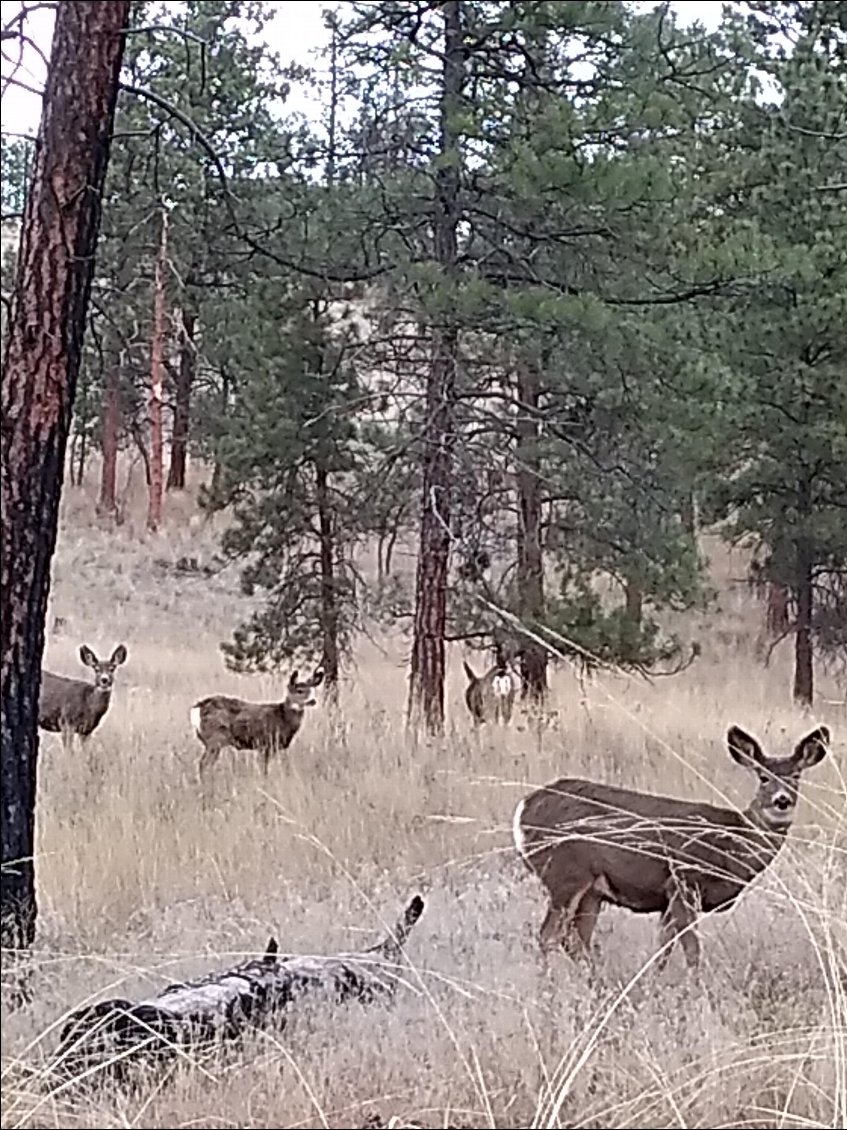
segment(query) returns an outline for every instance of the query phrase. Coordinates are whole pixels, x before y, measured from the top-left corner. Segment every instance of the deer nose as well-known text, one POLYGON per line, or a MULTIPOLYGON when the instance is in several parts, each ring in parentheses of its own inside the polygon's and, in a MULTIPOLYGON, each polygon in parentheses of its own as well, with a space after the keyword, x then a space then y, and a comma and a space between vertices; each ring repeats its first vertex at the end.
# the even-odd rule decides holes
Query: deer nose
POLYGON ((782 794, 775 797, 773 802, 774 807, 781 811, 787 810, 791 806, 791 801, 789 797, 783 794, 782 794))

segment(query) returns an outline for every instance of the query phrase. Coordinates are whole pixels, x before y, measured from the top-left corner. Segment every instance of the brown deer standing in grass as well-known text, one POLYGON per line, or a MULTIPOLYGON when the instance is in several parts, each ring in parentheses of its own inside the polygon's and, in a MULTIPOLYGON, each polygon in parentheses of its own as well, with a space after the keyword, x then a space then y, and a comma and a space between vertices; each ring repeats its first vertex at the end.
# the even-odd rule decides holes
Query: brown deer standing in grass
POLYGON ((771 758, 764 754, 757 740, 734 725, 728 732, 729 751, 734 760, 758 777, 758 791, 744 812, 575 779, 562 779, 520 801, 514 814, 513 831, 517 853, 544 884, 549 895, 549 908, 539 935, 545 953, 560 943, 573 954, 587 953, 602 904, 609 903, 640 913, 660 913, 663 952, 656 965, 663 968, 677 939, 681 941, 689 966, 698 966, 700 951, 695 925, 699 912, 727 911, 750 882, 772 862, 780 850, 795 814, 801 774, 824 759, 830 742, 829 728, 821 726, 802 738, 789 758, 771 758))
POLYGON ((516 692, 515 683, 502 651, 498 649, 494 666, 482 676, 477 676, 467 661, 462 661, 468 682, 465 693, 465 699, 467 707, 477 726, 492 720, 502 724, 508 724, 512 716, 516 692))
POLYGON ((87 645, 80 647, 80 661, 94 671, 94 683, 56 675, 43 670, 40 694, 38 722, 41 728, 50 732, 61 732, 64 747, 68 751, 72 749, 74 735, 78 736, 83 747, 92 732, 96 729, 109 707, 116 668, 127 660, 127 648, 123 645, 116 646, 109 660, 101 661, 87 645))
POLYGON ((242 750, 253 750, 262 754, 263 771, 267 774, 271 756, 277 749, 287 749, 302 725, 304 709, 315 704, 314 691, 324 680, 324 670, 317 666, 310 680, 300 681, 296 670, 291 674, 285 699, 281 702, 253 703, 238 698, 221 695, 208 697, 195 703, 190 712, 191 723, 204 748, 199 765, 200 778, 216 763, 222 750, 226 747, 242 750))

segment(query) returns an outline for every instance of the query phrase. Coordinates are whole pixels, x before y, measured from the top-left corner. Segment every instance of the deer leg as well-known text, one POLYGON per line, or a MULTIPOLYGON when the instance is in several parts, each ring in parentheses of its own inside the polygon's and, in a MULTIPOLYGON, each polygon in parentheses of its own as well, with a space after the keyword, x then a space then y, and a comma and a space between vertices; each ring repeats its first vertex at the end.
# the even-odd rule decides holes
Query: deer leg
POLYGON ((556 905, 551 901, 550 905, 539 932, 539 940, 541 948, 543 954, 548 954, 562 942, 566 928, 565 921, 567 908, 556 905))
POLYGON ((63 748, 66 754, 71 754, 73 750, 74 731, 70 728, 64 727, 61 732, 63 748))
POLYGON ((596 927, 602 905, 602 897, 592 888, 583 895, 577 907, 572 920, 570 938, 578 942, 578 947, 572 945, 572 952, 574 956, 590 956, 592 936, 596 927))
POLYGON ((268 776, 271 757, 274 749, 269 745, 261 749, 262 765, 264 776, 268 776))
POLYGON ((665 968, 677 940, 681 942, 688 965, 692 970, 698 967, 700 956, 700 946, 694 925, 697 918, 696 911, 691 905, 683 890, 677 889, 671 895, 667 908, 662 915, 660 927, 660 943, 664 948, 656 963, 657 971, 661 972, 665 968))
POLYGON ((207 773, 215 764, 219 758, 222 747, 219 744, 213 743, 205 746, 199 762, 198 772, 201 783, 207 773))

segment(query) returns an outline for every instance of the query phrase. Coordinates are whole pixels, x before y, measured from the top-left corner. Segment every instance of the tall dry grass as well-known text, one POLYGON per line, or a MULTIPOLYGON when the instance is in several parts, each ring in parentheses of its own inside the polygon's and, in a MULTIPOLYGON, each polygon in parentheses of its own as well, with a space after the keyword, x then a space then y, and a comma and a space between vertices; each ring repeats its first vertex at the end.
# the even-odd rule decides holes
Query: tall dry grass
MULTIPOLYGON (((375 1114, 429 1125, 552 1127, 835 1127, 847 1124, 847 885, 843 707, 822 704, 814 714, 835 733, 831 757, 806 779, 800 817, 779 860, 729 913, 703 921, 704 972, 692 980, 677 955, 661 979, 643 969, 654 951, 655 921, 606 909, 597 932, 602 955, 593 973, 560 957, 543 966, 534 942, 544 903, 540 885, 514 860, 510 834, 511 811, 525 791, 564 772, 683 796, 745 804, 752 785, 726 755, 724 733, 733 721, 756 733, 771 752, 786 752, 812 724, 790 702, 788 656, 779 652, 767 670, 754 659, 753 642, 762 613, 743 584, 744 561, 712 545, 720 608, 674 625, 702 643, 703 657, 684 675, 654 684, 604 675, 583 693, 567 667, 556 668, 550 713, 543 720, 520 718, 508 732, 473 733, 463 708, 460 655, 451 656, 449 736, 414 742, 403 729, 404 642, 362 643, 343 693, 340 719, 313 710, 287 755, 264 779, 250 754, 222 758, 212 794, 203 802, 194 781, 200 748, 188 725, 188 708, 202 694, 226 689, 258 700, 278 693, 281 680, 227 674, 217 647, 245 612, 234 575, 179 578, 157 561, 211 554, 215 540, 185 505, 166 534, 150 539, 129 526, 116 534, 90 526, 88 496, 70 492, 57 559, 51 613, 65 622, 49 639, 46 664, 56 672, 83 675, 75 654, 82 641, 104 652, 123 640, 130 650, 108 713, 85 755, 65 756, 55 735, 42 738, 38 817, 39 938, 35 956, 35 1004, 4 1020, 2 1124, 7 1127, 354 1127, 375 1114), (257 1035, 242 1052, 128 1093, 55 1091, 40 1073, 65 1012, 94 996, 149 994, 174 977, 225 966, 277 934, 285 951, 327 952, 374 939, 416 889, 425 893, 427 908, 408 945, 413 971, 392 1009, 307 1012, 281 1036, 257 1035)), ((838 698, 837 687, 823 683, 822 698, 838 698)))

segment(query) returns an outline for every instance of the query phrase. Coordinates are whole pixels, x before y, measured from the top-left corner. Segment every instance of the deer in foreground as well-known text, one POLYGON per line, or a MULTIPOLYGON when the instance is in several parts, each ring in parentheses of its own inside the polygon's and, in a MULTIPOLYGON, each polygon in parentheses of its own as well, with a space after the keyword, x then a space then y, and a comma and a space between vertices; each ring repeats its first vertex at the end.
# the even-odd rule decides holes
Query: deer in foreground
POLYGON ((498 650, 495 665, 482 676, 477 676, 467 661, 462 661, 468 682, 465 693, 465 699, 467 707, 477 725, 493 720, 499 723, 508 724, 512 716, 516 692, 514 680, 507 663, 501 652, 498 650))
POLYGON ((204 748, 199 765, 199 771, 201 778, 217 761, 222 750, 228 746, 238 750, 252 750, 261 753, 264 771, 267 775, 271 756, 278 749, 287 749, 302 725, 304 709, 315 704, 314 691, 324 680, 324 671, 319 665, 309 680, 299 681, 299 671, 294 671, 289 680, 285 699, 279 702, 253 703, 238 698, 221 695, 207 697, 195 703, 190 712, 191 723, 204 748))
POLYGON ((734 725, 727 736, 731 758, 758 777, 758 790, 745 811, 692 802, 576 779, 562 779, 531 794, 519 803, 514 813, 513 832, 517 853, 545 885, 550 904, 539 934, 544 953, 561 943, 572 955, 587 954, 600 910, 605 902, 640 913, 659 913, 662 952, 656 967, 663 968, 678 939, 690 967, 696 968, 701 954, 695 926, 699 912, 728 911, 747 885, 776 858, 795 815, 801 774, 821 761, 829 750, 830 732, 822 725, 801 739, 790 757, 767 757, 756 739, 734 725))
POLYGON ((118 645, 108 660, 100 660, 88 646, 82 645, 79 653, 81 662, 94 671, 94 682, 59 676, 43 670, 40 693, 38 721, 41 728, 50 732, 60 732, 65 750, 71 751, 74 735, 78 735, 83 746, 99 724, 109 707, 116 668, 127 660, 127 648, 123 645, 118 645))

